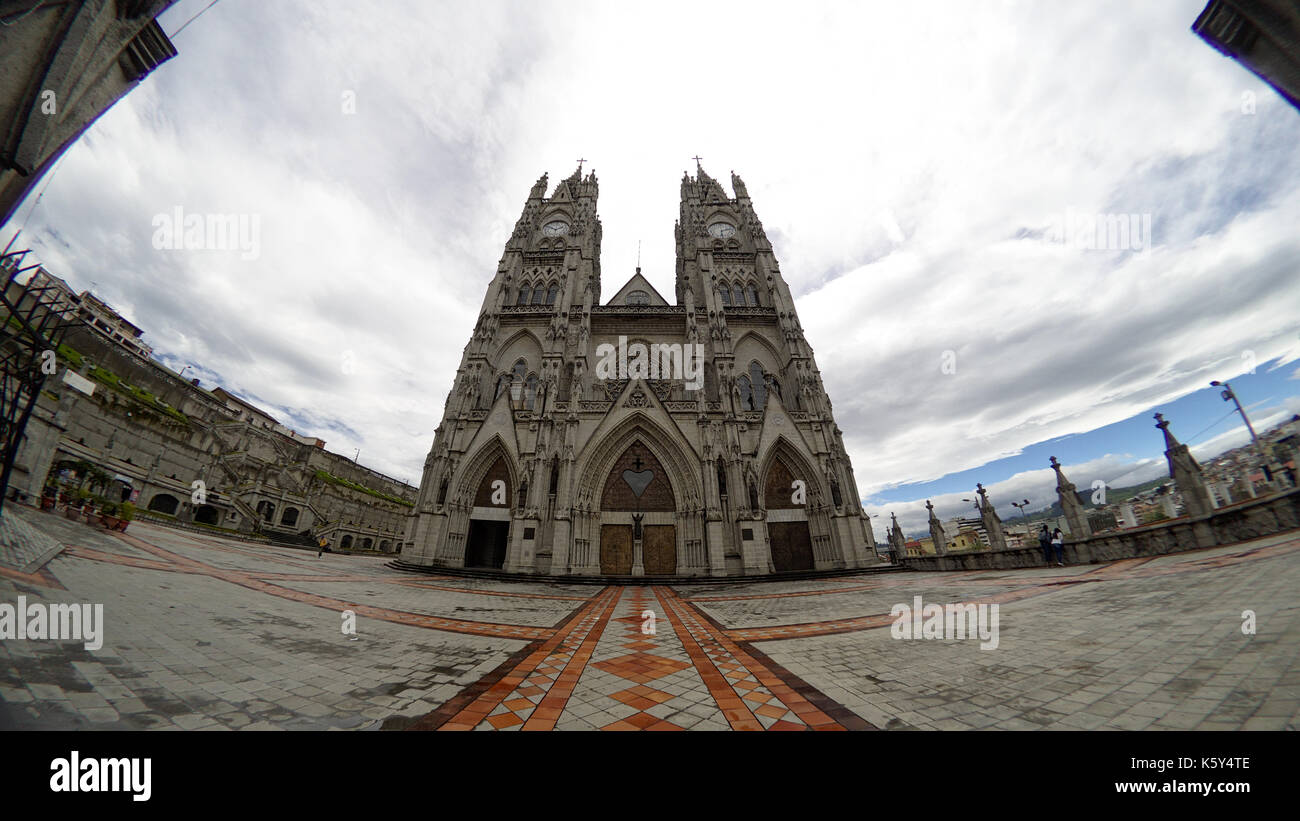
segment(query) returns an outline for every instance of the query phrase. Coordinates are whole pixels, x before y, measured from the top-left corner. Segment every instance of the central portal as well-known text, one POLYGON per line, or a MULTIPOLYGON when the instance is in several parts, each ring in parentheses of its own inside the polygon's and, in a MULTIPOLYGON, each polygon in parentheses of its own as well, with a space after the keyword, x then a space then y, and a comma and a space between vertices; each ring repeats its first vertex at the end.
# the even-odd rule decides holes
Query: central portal
POLYGON ((607 476, 602 490, 600 510, 604 517, 600 533, 600 566, 602 575, 637 575, 668 576, 677 574, 678 564, 677 549, 676 502, 672 484, 661 462, 642 440, 636 438, 615 461, 607 476))

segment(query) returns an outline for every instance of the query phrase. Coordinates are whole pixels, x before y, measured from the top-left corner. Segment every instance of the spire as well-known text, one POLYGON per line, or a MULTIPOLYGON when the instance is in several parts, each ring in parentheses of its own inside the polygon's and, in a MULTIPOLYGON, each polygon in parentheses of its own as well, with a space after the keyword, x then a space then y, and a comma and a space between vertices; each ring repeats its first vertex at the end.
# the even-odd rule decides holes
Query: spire
POLYGON ((548 186, 548 174, 544 172, 534 185, 530 193, 529 199, 544 199, 548 186))
POLYGON ((1056 457, 1052 456, 1049 461, 1056 475, 1058 500, 1068 523, 1071 536, 1076 540, 1091 537, 1091 528, 1082 505, 1076 491, 1076 486, 1065 477, 1062 471, 1061 466, 1056 457))
POLYGON ((742 179, 733 170, 731 173, 731 181, 734 194, 737 199, 748 199, 747 189, 742 179))
POLYGON ((1157 422, 1156 427, 1162 430, 1164 436, 1166 449, 1168 451, 1179 447, 1179 443, 1171 432, 1168 427, 1169 423, 1164 418, 1162 414, 1158 412, 1153 415, 1157 422))

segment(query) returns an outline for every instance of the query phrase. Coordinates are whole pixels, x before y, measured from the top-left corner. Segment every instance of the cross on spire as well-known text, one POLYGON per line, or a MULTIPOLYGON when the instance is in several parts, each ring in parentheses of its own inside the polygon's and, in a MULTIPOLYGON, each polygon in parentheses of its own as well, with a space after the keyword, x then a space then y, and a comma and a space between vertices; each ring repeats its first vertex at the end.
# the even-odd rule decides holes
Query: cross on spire
POLYGON ((578 168, 579 176, 581 176, 582 169, 582 165, 586 162, 585 158, 581 158, 577 160, 578 164, 578 168))
POLYGON ((702 170, 700 165, 701 157, 697 155, 692 158, 697 164, 697 171, 702 170))

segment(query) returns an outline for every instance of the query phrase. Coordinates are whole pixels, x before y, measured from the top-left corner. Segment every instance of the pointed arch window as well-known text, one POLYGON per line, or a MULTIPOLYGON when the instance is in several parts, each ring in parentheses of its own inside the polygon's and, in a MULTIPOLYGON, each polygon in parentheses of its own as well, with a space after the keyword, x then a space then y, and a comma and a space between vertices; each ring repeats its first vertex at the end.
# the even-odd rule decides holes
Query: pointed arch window
POLYGON ((751 284, 746 289, 747 302, 749 306, 758 307, 759 305, 757 294, 755 287, 751 284))
POLYGON ((530 287, 528 283, 524 283, 520 287, 516 304, 519 305, 527 305, 530 297, 530 287))
POLYGON ((764 372, 761 366, 756 362, 752 362, 750 366, 750 377, 753 387, 753 410, 762 410, 764 406, 766 397, 766 392, 764 384, 764 372))
POLYGON ((534 410, 536 405, 538 381, 536 374, 530 374, 527 378, 525 388, 524 408, 528 410, 534 410))
POLYGON ((727 496, 728 494, 725 470, 720 462, 717 468, 717 479, 720 496, 727 496))
POLYGON ((551 284, 547 294, 546 303, 548 305, 553 305, 558 297, 559 290, 557 284, 551 284))
POLYGON ((737 380, 737 384, 740 394, 741 410, 754 410, 753 393, 750 381, 748 377, 742 375, 737 380))
POLYGON ((720 292, 721 302, 724 307, 728 307, 731 305, 730 286, 724 283, 720 287, 720 292))
POLYGON ((738 282, 733 288, 733 302, 738 307, 745 307, 745 297, 741 286, 738 282))
POLYGON ((542 305, 546 295, 546 289, 544 283, 539 282, 533 290, 531 304, 534 305, 542 305))
POLYGON ((559 477, 559 472, 558 459, 553 457, 551 465, 549 483, 549 493, 553 495, 557 493, 559 477))
POLYGON ((445 504, 448 490, 448 480, 445 476, 440 483, 437 498, 437 504, 441 505, 445 504))

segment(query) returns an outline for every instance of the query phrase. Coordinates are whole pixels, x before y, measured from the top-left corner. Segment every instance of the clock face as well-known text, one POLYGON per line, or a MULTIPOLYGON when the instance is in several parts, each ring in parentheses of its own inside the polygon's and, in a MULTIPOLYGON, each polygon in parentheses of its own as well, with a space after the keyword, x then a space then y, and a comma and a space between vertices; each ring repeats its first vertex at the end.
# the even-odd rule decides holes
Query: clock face
POLYGON ((560 236, 568 233, 569 228, 569 224, 561 220, 554 220, 543 225, 543 233, 547 236, 560 236))
POLYGON ((716 222, 711 224, 708 228, 709 233, 714 237, 724 239, 729 238, 735 235, 736 231, 735 227, 728 223, 724 222, 716 222))

